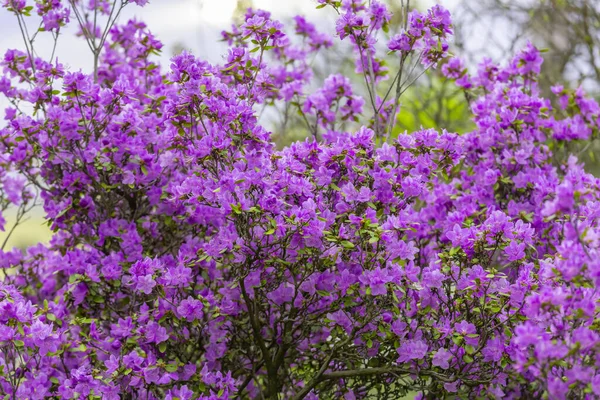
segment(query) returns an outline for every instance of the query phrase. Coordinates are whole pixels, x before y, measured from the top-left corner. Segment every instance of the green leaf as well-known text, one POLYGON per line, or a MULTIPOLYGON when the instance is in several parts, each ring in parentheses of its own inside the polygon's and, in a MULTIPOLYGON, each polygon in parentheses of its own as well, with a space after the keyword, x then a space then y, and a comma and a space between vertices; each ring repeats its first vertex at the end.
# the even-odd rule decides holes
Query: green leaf
POLYGON ((238 204, 231 204, 231 208, 234 213, 239 215, 240 214, 242 213, 241 206, 238 204))
POLYGON ((340 243, 344 248, 350 249, 355 248, 355 246, 352 242, 345 240, 340 243))
MULTIPOLYGON (((67 207, 58 214, 54 219, 57 219, 63 216, 71 209, 71 205, 70 205, 67 207)), ((78 275, 77 273, 76 275, 78 275)))
POLYGON ((169 372, 173 372, 177 371, 178 368, 176 364, 169 364, 165 366, 165 370, 169 372))
POLYGON ((85 352, 87 350, 87 346, 85 344, 81 344, 78 346, 69 350, 72 352, 85 352))
POLYGON ((92 297, 92 301, 100 304, 105 302, 105 300, 103 296, 99 295, 95 295, 92 297))
POLYGON ((165 352, 167 347, 167 344, 168 343, 164 342, 159 345, 159 350, 162 354, 163 353, 165 352))
POLYGON ((457 345, 461 345, 463 339, 462 336, 454 336, 452 339, 455 344, 457 345))

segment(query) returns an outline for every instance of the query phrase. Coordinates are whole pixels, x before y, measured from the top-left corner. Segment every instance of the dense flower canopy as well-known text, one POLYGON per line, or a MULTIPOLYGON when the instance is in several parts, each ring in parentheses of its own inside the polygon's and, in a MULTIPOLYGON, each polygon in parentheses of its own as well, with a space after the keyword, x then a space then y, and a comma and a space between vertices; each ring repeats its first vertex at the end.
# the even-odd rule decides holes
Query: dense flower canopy
POLYGON ((558 107, 538 95, 536 82, 542 61, 539 51, 529 44, 505 67, 486 60, 472 73, 447 52, 452 29, 449 12, 437 5, 425 13, 406 10, 402 32, 387 35, 390 13, 380 1, 318 1, 340 14, 335 27, 337 37, 353 49, 363 90, 341 72, 315 83, 311 59, 337 42, 300 16, 287 29, 265 11, 248 10, 243 22, 222 35, 231 46, 221 65, 212 65, 185 52, 173 57, 169 69, 162 69, 150 57, 162 47, 141 22, 114 23, 126 1, 45 1, 4 0, 0 3, 22 23, 38 17, 45 34, 58 38, 61 27, 75 19, 96 60, 94 72, 67 71, 58 61, 38 58, 29 39, 24 50, 7 50, 1 63, 0 91, 10 102, 0 134, 0 211, 14 206, 20 216, 40 201, 54 234, 50 243, 0 253, 0 394, 13 399, 75 398, 196 399, 241 398, 275 399, 398 398, 411 391, 427 398, 594 398, 600 395, 600 325, 597 320, 600 276, 600 181, 586 172, 569 148, 569 142, 596 139, 600 126, 600 106, 581 92, 555 86, 558 107), (398 134, 393 129, 402 93, 412 78, 406 70, 412 64, 438 69, 461 88, 470 102, 475 129, 462 135, 432 128, 398 134), (310 137, 278 151, 257 118, 262 108, 291 104, 304 120, 310 137), (383 62, 385 52, 399 63, 399 69, 383 62), (107 21, 106 29, 97 26, 93 14, 107 21))

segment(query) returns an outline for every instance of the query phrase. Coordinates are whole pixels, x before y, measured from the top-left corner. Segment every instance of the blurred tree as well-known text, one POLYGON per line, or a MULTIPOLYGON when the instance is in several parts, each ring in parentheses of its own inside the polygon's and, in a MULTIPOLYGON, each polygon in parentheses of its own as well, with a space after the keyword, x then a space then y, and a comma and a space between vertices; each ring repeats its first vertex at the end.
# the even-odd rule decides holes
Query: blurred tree
POLYGON ((173 56, 177 55, 181 53, 185 50, 190 51, 190 49, 186 47, 184 43, 182 42, 176 42, 171 48, 171 55, 173 56))
MULTIPOLYGON (((560 83, 565 87, 573 89, 581 86, 590 96, 600 99, 600 0, 461 0, 453 15, 455 28, 455 43, 459 54, 471 65, 485 56, 498 60, 509 57, 529 40, 539 48, 547 49, 541 75, 540 88, 543 96, 556 102, 556 97, 551 92, 551 86, 560 83)), ((588 171, 600 177, 600 159, 595 155, 600 153, 600 143, 595 136, 591 141, 584 143, 571 142, 562 152, 570 151, 576 153, 585 164, 588 171)), ((554 153, 560 153, 561 149, 556 148, 554 153)))
MULTIPOLYGON (((474 65, 484 57, 489 57, 496 61, 507 59, 529 40, 541 48, 547 48, 542 74, 541 88, 543 96, 551 98, 550 85, 560 81, 567 87, 583 86, 589 93, 596 97, 600 96, 600 0, 464 0, 460 0, 453 15, 455 30, 454 52, 466 60, 468 65, 474 65)), ((412 77, 423 75, 403 95, 395 133, 414 129, 444 126, 458 132, 468 131, 471 127, 468 122, 469 106, 463 95, 455 90, 450 91, 445 79, 437 73, 422 70, 418 64, 412 72, 412 77)), ((349 48, 340 48, 318 56, 313 62, 316 89, 335 68, 354 80, 358 89, 363 89, 363 98, 367 96, 361 76, 354 73, 355 66, 349 48)), ((270 114, 263 115, 264 123, 275 132, 273 138, 279 147, 308 136, 305 123, 290 105, 282 104, 282 119, 277 121, 270 114)), ((387 4, 393 14, 388 35, 394 35, 401 29, 404 16, 402 10, 406 2, 387 0, 387 4)), ((239 21, 247 9, 254 6, 253 0, 238 0, 231 19, 239 21)), ((582 156, 591 166, 593 154, 600 146, 594 143, 583 152, 582 156)), ((397 60, 388 56, 385 60, 392 75, 397 69, 397 60)), ((179 45, 171 51, 178 54, 185 46, 179 45)), ((420 4, 415 0, 408 5, 418 8, 420 4)))
MULTIPOLYGON (((469 106, 462 92, 457 90, 438 72, 429 70, 425 71, 418 60, 413 60, 413 64, 405 66, 404 82, 415 82, 402 94, 400 110, 392 137, 405 130, 414 131, 421 127, 432 128, 443 126, 456 132, 466 132, 471 128, 469 116, 469 106)), ((366 99, 368 98, 362 75, 355 73, 355 62, 351 49, 348 47, 335 49, 319 55, 314 61, 315 86, 320 85, 327 76, 335 70, 352 79, 358 92, 366 99)), ((274 139, 277 144, 282 147, 296 140, 305 138, 308 134, 305 123, 299 116, 292 112, 288 113, 283 112, 284 120, 273 123, 274 139)), ((406 16, 403 11, 403 7, 415 8, 420 9, 418 1, 398 1, 390 0, 385 2, 393 15, 387 35, 392 36, 400 32, 406 16)), ((389 73, 388 85, 390 85, 398 67, 398 56, 392 55, 384 57, 384 62, 388 69, 389 73)), ((386 89, 377 94, 382 98, 386 96, 386 89)), ((369 112, 370 107, 365 103, 365 112, 369 112)), ((382 48, 379 54, 386 54, 387 50, 382 48)), ((349 122, 346 128, 352 127, 349 122)), ((383 44, 387 40, 380 40, 383 44)))
POLYGON ((236 8, 235 9, 232 17, 234 21, 239 22, 243 17, 246 12, 249 8, 253 8, 253 0, 237 0, 236 8))
POLYGON ((544 95, 549 97, 550 85, 560 82, 571 87, 582 85, 589 93, 597 97, 600 93, 600 0, 461 0, 454 14, 455 41, 461 55, 472 62, 488 56, 496 60, 509 57, 529 40, 539 48, 546 48, 545 61, 543 65, 541 87, 544 95))
POLYGON ((444 77, 432 72, 426 74, 417 86, 410 88, 402 98, 395 134, 406 131, 413 131, 421 127, 426 128, 434 128, 445 127, 448 131, 460 133, 468 132, 474 127, 469 117, 470 109, 462 91, 444 77))

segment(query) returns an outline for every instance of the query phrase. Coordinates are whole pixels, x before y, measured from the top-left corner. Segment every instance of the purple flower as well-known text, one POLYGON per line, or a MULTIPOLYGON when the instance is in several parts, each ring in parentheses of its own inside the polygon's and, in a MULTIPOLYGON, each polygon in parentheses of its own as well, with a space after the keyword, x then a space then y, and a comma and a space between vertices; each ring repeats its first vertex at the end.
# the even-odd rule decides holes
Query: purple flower
POLYGON ((295 291, 293 287, 285 286, 287 285, 282 284, 275 290, 269 293, 267 296, 271 301, 278 305, 282 305, 285 303, 291 302, 293 300, 295 291))
POLYGON ((592 390, 595 395, 600 396, 600 374, 596 375, 592 378, 592 390))
POLYGON ((111 324, 110 334, 118 338, 126 338, 133 335, 134 326, 133 321, 131 317, 127 317, 126 319, 119 318, 118 324, 111 324))
POLYGON ((423 276, 423 283, 426 287, 438 289, 442 287, 443 281, 448 278, 439 270, 427 270, 429 271, 424 271, 423 276))
POLYGON ((525 257, 525 243, 519 243, 513 240, 509 244, 509 245, 505 247, 504 251, 507 256, 507 260, 512 262, 513 261, 519 261, 525 257))
POLYGON ((567 394, 569 391, 569 386, 567 382, 564 382, 561 378, 557 377, 553 377, 549 379, 548 386, 548 393, 550 394, 550 398, 554 400, 564 399, 567 398, 567 394))
POLYGON ((203 317, 203 305, 201 301, 195 299, 190 296, 187 299, 183 300, 177 308, 177 312, 184 318, 191 322, 195 320, 201 320, 203 317))
POLYGON ((453 357, 451 353, 445 349, 442 348, 437 351, 434 356, 432 360, 432 365, 437 366, 443 369, 448 369, 449 367, 449 360, 453 357))
POLYGON ((144 334, 146 338, 149 343, 154 343, 159 344, 167 340, 168 340, 169 336, 166 329, 155 322, 151 321, 146 326, 144 329, 144 334))
POLYGON ((22 200, 22 196, 26 181, 24 178, 18 176, 14 177, 7 176, 3 179, 2 186, 5 194, 8 200, 12 203, 16 205, 20 204, 22 200))
POLYGON ((447 77, 453 79, 457 79, 464 75, 464 67, 462 62, 458 57, 453 57, 448 60, 442 67, 442 73, 447 77))
POLYGON ((460 322, 454 325, 454 331, 464 336, 469 334, 473 334, 476 332, 476 328, 473 324, 464 320, 460 322))
POLYGON ((391 325, 391 331, 396 335, 402 338, 403 337, 405 336, 407 332, 406 331, 407 325, 404 321, 397 319, 391 325))
POLYGON ((518 326, 515 330, 515 336, 513 340, 518 345, 525 347, 538 343, 543 337, 541 330, 541 328, 529 322, 518 326))
POLYGON ((502 340, 498 338, 494 338, 487 341, 486 345, 482 351, 483 356, 485 361, 490 362, 499 362, 503 356, 504 350, 504 344, 502 340))
POLYGON ((191 278, 192 274, 192 270, 190 268, 180 265, 176 267, 171 267, 167 269, 162 278, 165 285, 172 286, 183 286, 189 282, 191 278))
POLYGON ((451 393, 454 393, 458 391, 458 388, 460 384, 460 382, 461 381, 457 380, 453 382, 448 382, 443 385, 445 389, 446 390, 451 393))
POLYGON ((379 29, 390 20, 392 15, 384 4, 376 0, 375 0, 370 3, 368 13, 371 19, 371 27, 374 29, 379 29))
POLYGON ((341 326, 346 332, 351 332, 352 328, 352 322, 348 316, 343 311, 339 310, 334 313, 331 313, 327 314, 327 318, 337 325, 341 326))
POLYGON ((33 340, 33 342, 36 346, 41 347, 43 346, 45 341, 53 336, 53 332, 52 325, 48 325, 38 320, 36 320, 31 324, 30 329, 30 334, 33 340))
POLYGON ((147 294, 151 294, 152 290, 156 285, 156 283, 152 275, 149 274, 144 276, 139 276, 135 278, 135 290, 147 294))
POLYGON ((119 368, 120 363, 118 358, 113 355, 111 355, 108 360, 105 361, 106 370, 106 374, 110 375, 111 374, 119 368))
POLYGON ((403 343, 397 350, 399 356, 397 360, 398 363, 403 363, 412 360, 418 360, 424 358, 428 351, 428 347, 426 343, 421 340, 411 340, 403 343))
POLYGON ((362 276, 359 277, 360 282, 367 286, 371 289, 371 294, 375 296, 387 294, 387 290, 386 285, 392 279, 387 270, 384 270, 378 267, 374 270, 370 271, 365 271, 362 276))
POLYGON ((392 38, 388 44, 388 48, 392 51, 398 51, 407 52, 412 49, 412 44, 411 40, 406 33, 402 33, 396 35, 392 38))
POLYGON ((352 12, 347 12, 338 19, 336 23, 336 32, 341 39, 343 39, 354 34, 354 32, 366 26, 366 22, 364 21, 363 17, 352 12))

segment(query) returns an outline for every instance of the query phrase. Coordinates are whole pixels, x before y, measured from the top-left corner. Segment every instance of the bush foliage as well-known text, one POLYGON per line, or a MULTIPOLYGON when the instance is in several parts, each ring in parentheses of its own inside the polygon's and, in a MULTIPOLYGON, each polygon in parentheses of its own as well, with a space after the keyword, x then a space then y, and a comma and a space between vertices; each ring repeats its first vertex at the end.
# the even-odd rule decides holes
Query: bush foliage
POLYGON ((599 181, 584 170, 569 146, 598 137, 600 106, 581 91, 554 86, 558 108, 539 95, 537 82, 542 60, 538 50, 529 44, 505 67, 485 60, 472 72, 447 51, 452 29, 449 12, 437 5, 425 13, 402 9, 402 31, 387 34, 391 14, 381 2, 319 0, 319 6, 337 11, 336 41, 300 16, 287 29, 264 11, 249 10, 241 24, 222 34, 231 47, 222 64, 212 65, 185 52, 174 57, 166 71, 152 60, 162 45, 141 22, 114 23, 127 1, 38 0, 33 7, 24 0, 1 0, 23 28, 24 50, 7 50, 1 63, 0 91, 10 102, 0 134, 0 209, 16 208, 18 220, 40 203, 54 233, 50 243, 0 253, 0 392, 8 399, 202 399, 235 398, 277 399, 398 398, 416 390, 421 398, 592 398, 600 395, 598 309, 600 272, 599 181), (393 135, 402 95, 418 77, 414 70, 436 68, 469 100, 472 131, 456 135, 440 127, 393 135), (94 55, 93 72, 68 71, 54 57, 46 61, 34 50, 34 35, 51 35, 55 40, 72 19, 94 55), (281 106, 300 117, 310 138, 277 150, 258 118, 263 109, 281 106), (335 73, 313 88, 312 58, 336 45, 353 49, 359 82, 335 73), (40 30, 32 33, 23 27, 39 23, 40 30), (387 52, 395 64, 382 61, 387 52))

